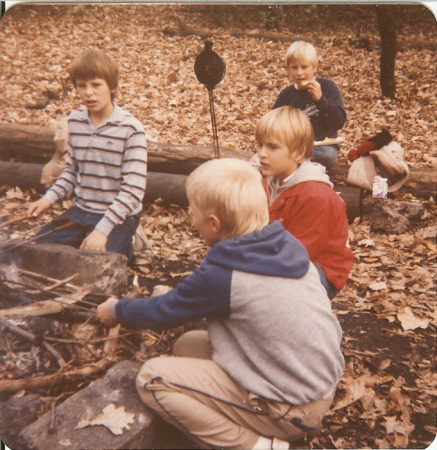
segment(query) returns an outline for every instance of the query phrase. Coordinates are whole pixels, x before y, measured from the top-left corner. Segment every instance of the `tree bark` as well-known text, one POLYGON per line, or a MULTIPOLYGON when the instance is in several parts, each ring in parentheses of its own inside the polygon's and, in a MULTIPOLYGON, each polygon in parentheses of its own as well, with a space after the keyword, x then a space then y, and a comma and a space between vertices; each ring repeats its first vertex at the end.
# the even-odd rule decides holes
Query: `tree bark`
MULTIPOLYGON (((165 204, 174 204, 182 206, 187 206, 188 202, 185 189, 186 175, 148 172, 146 192, 144 199, 145 203, 152 202, 158 199, 162 199, 165 204)), ((19 163, 0 162, 0 184, 15 186, 25 189, 33 188, 41 193, 45 192, 46 187, 40 183, 43 164, 19 163)), ((335 189, 342 197, 347 205, 347 211, 349 222, 361 215, 361 189, 355 187, 338 185, 335 189)))
POLYGON ((382 94, 387 97, 394 99, 396 90, 395 75, 395 63, 397 48, 396 23, 395 9, 394 9, 393 5, 376 5, 379 32, 381 40, 380 74, 380 83, 382 94))
MULTIPOLYGON (((188 202, 185 191, 185 184, 187 175, 150 172, 148 171, 146 193, 144 199, 145 203, 151 203, 160 198, 167 204, 175 204, 185 206, 188 202)), ((32 188, 42 194, 46 191, 47 187, 40 183, 43 166, 43 164, 28 163, 13 163, 0 161, 0 187, 3 185, 18 187, 23 190, 32 188)))
MULTIPOLYGON (((47 163, 55 152, 54 135, 55 129, 50 127, 13 124, 0 122, 0 159, 5 160, 13 159, 18 162, 35 163, 47 163)), ((214 147, 171 144, 148 141, 148 167, 151 172, 157 172, 183 174, 187 175, 202 163, 214 158, 214 147)), ((220 147, 220 157, 234 157, 248 160, 253 155, 224 147, 220 147)))

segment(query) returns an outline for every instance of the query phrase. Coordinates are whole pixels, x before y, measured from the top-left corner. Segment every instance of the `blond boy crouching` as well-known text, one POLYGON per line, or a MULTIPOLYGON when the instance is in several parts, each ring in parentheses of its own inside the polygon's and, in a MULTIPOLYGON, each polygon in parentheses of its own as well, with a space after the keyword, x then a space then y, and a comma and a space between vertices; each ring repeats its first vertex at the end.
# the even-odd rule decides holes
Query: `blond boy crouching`
POLYGON ((323 417, 329 409, 336 387, 344 370, 344 360, 340 348, 342 333, 316 269, 302 245, 277 222, 269 223, 267 202, 258 172, 246 162, 234 159, 216 159, 203 164, 190 175, 187 182, 187 194, 193 223, 210 248, 200 267, 174 289, 157 297, 112 299, 99 306, 97 316, 105 325, 112 326, 119 322, 128 327, 143 328, 159 331, 205 317, 208 329, 185 333, 175 344, 173 356, 165 356, 148 360, 140 370, 137 379, 137 389, 145 404, 204 448, 250 449, 255 448, 289 448, 289 442, 320 430, 323 417))

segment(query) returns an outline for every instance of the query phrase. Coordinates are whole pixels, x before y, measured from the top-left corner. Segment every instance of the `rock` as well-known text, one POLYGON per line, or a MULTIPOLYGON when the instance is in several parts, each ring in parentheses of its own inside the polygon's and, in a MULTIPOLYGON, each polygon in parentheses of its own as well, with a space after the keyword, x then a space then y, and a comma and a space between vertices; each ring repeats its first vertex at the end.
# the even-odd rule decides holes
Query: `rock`
POLYGON ((365 219, 370 225, 373 231, 376 231, 389 234, 399 234, 407 232, 418 223, 424 211, 424 207, 421 202, 399 201, 381 198, 367 198, 362 201, 362 214, 365 219))
POLYGON ((35 422, 25 428, 19 436, 21 448, 36 450, 59 449, 137 449, 153 448, 153 441, 157 419, 156 415, 145 406, 138 395, 135 385, 135 381, 140 365, 130 361, 122 361, 110 369, 104 377, 89 384, 86 388, 72 396, 56 407, 55 414, 54 432, 49 434, 49 427, 51 419, 50 411, 35 422), (92 424, 92 422, 102 422, 105 424, 92 424), (103 412, 103 419, 98 421, 103 412))
POLYGON ((21 431, 30 424, 34 422, 38 417, 38 412, 43 408, 43 401, 35 394, 31 394, 21 397, 13 398, 7 401, 0 403, 0 435, 2 440, 9 448, 18 450, 19 448, 18 437, 21 431))
POLYGON ((51 243, 42 244, 24 243, 20 246, 12 249, 8 253, 19 268, 31 271, 61 280, 65 279, 74 274, 78 274, 73 283, 79 286, 90 283, 93 287, 92 294, 104 296, 119 295, 127 288, 128 280, 127 257, 117 253, 80 250, 70 246, 51 243))

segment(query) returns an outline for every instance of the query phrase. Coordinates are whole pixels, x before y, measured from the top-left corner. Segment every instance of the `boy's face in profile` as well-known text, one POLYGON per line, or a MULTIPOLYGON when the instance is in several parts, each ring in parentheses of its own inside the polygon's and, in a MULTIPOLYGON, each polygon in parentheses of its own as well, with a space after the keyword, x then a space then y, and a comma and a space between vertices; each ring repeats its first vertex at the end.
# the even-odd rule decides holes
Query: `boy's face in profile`
POLYGON ((264 177, 269 176, 276 176, 281 183, 298 168, 298 164, 290 154, 290 150, 285 144, 278 140, 273 138, 266 138, 263 143, 259 143, 258 152, 261 170, 264 177))
POLYGON ((105 118, 110 115, 113 109, 112 99, 111 94, 115 91, 111 91, 105 79, 97 78, 86 80, 76 80, 76 86, 77 92, 82 102, 87 108, 90 113, 91 117, 105 118))
POLYGON ((316 70, 315 66, 307 61, 301 60, 294 60, 289 63, 288 69, 290 77, 293 83, 296 83, 298 89, 305 89, 308 82, 314 79, 316 70))
POLYGON ((209 247, 211 247, 215 244, 221 240, 220 229, 220 223, 216 216, 212 215, 206 216, 200 212, 198 208, 190 201, 188 211, 191 217, 192 222, 192 226, 194 226, 209 247))

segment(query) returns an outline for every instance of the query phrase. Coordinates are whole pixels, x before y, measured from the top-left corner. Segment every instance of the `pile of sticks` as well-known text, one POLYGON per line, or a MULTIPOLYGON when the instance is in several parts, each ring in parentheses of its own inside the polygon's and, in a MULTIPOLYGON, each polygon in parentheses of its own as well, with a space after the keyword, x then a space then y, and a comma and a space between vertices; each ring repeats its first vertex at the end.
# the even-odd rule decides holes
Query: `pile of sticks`
POLYGON ((7 349, 0 357, 0 394, 17 392, 23 389, 33 391, 47 388, 54 393, 61 384, 64 391, 67 386, 76 387, 92 380, 120 360, 131 358, 138 359, 142 353, 144 361, 151 347, 159 345, 163 336, 149 331, 121 330, 120 325, 108 330, 95 319, 95 310, 96 304, 87 297, 92 289, 88 286, 78 287, 72 284, 74 276, 64 280, 59 280, 16 268, 20 281, 12 280, 3 275, 0 267, 0 336, 1 348, 7 349), (33 300, 27 304, 3 308, 8 299, 1 298, 5 293, 12 294, 33 300))

